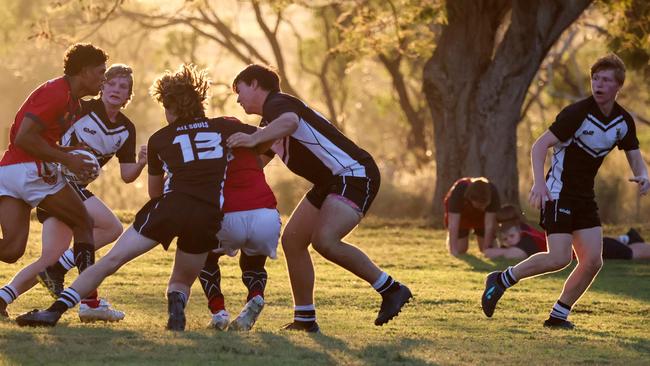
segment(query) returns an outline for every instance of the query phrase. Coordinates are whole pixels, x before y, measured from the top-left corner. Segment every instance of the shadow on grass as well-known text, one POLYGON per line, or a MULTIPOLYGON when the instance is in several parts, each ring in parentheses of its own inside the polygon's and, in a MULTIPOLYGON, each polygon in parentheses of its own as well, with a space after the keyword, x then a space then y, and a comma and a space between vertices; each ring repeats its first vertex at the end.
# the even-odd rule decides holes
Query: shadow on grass
POLYGON ((376 365, 422 365, 437 365, 409 355, 410 354, 426 354, 425 350, 429 350, 433 351, 434 344, 429 340, 402 338, 397 342, 387 342, 384 344, 371 344, 366 346, 359 350, 351 350, 343 340, 324 334, 314 335, 314 340, 320 344, 323 348, 331 350, 337 350, 343 352, 351 358, 347 363, 365 363, 376 365))
POLYGON ((170 332, 163 329, 152 329, 148 332, 119 329, 111 326, 68 327, 65 323, 53 328, 21 328, 14 324, 6 324, 16 329, 0 329, 0 364, 139 364, 225 364, 297 365, 325 365, 337 364, 336 360, 332 358, 328 349, 313 349, 294 341, 293 335, 262 332, 243 333, 208 330, 188 331, 180 333, 170 332))

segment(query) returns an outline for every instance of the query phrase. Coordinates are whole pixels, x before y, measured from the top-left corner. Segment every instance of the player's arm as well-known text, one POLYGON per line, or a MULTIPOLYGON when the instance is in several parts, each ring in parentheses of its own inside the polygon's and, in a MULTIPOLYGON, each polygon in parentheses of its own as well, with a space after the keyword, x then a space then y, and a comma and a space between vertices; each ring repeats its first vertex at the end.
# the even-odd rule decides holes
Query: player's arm
POLYGON ((531 151, 531 159, 534 182, 529 195, 529 203, 535 208, 540 209, 546 200, 551 200, 551 196, 546 185, 544 174, 544 166, 548 149, 553 146, 559 143, 559 139, 549 130, 548 130, 537 139, 533 145, 531 151))
POLYGON ((447 247, 451 254, 453 248, 457 248, 459 244, 458 243, 458 238, 460 226, 460 213, 448 212, 448 228, 447 243, 447 247))
POLYGON ((527 256, 525 252, 521 249, 516 247, 509 247, 507 248, 488 248, 482 253, 487 257, 491 259, 495 259, 501 257, 509 259, 525 259, 527 256))
POLYGON ((164 175, 149 175, 148 182, 148 192, 151 199, 159 197, 163 195, 164 187, 164 175))
POLYGON ((29 117, 24 117, 17 133, 15 141, 16 145, 34 157, 41 160, 49 162, 60 162, 76 175, 83 176, 87 174, 91 174, 95 166, 93 163, 85 161, 81 155, 75 155, 69 154, 58 148, 50 145, 41 135, 44 128, 42 124, 29 117))
POLYGON ((228 147, 249 147, 251 148, 261 144, 268 143, 268 147, 259 150, 265 151, 268 150, 275 140, 292 134, 298 127, 299 123, 299 119, 297 114, 293 112, 285 112, 266 126, 249 135, 244 133, 236 133, 230 136, 227 141, 228 147))
POLYGON ((483 244, 483 248, 478 248, 483 252, 488 248, 494 247, 494 243, 496 232, 497 223, 496 218, 496 212, 486 212, 484 216, 484 228, 485 228, 483 244))
POLYGON ((147 147, 144 145, 142 145, 138 154, 138 158, 136 163, 120 163, 120 171, 122 180, 126 183, 130 183, 136 180, 139 176, 147 163, 147 147))
POLYGON ((632 150, 625 151, 627 160, 634 175, 634 177, 629 179, 630 181, 635 182, 639 185, 639 193, 644 196, 650 189, 650 183, 648 175, 647 167, 639 149, 632 150))

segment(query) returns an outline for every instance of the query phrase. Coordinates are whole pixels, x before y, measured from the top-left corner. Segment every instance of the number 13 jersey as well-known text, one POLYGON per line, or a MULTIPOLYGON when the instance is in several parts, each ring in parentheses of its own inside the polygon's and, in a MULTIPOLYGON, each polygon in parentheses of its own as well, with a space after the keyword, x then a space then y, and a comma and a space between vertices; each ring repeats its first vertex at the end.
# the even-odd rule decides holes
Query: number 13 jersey
POLYGON ((229 150, 226 146, 226 141, 230 135, 239 132, 250 134, 256 131, 256 127, 244 124, 235 119, 220 117, 215 119, 201 118, 187 121, 181 120, 164 127, 152 135, 148 142, 148 169, 149 175, 158 176, 167 173, 167 178, 164 188, 164 193, 175 192, 180 192, 217 206, 221 208, 223 204, 223 185, 226 174, 227 161, 232 158, 229 150))

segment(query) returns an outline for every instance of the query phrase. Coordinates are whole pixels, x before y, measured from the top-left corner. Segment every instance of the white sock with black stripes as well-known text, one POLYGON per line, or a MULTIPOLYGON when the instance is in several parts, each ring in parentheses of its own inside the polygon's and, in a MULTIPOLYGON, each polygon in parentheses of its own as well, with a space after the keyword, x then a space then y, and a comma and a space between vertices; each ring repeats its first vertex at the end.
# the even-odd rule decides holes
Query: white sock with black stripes
POLYGON ((566 321, 569 315, 571 310, 571 306, 565 304, 558 300, 553 307, 551 312, 550 313, 550 317, 553 318, 566 321))
POLYGON ((81 298, 78 292, 72 288, 66 288, 60 295, 60 297, 46 310, 56 312, 62 314, 69 309, 77 305, 81 300, 81 298))
POLYGON ((19 296, 18 292, 14 287, 10 285, 7 285, 1 288, 0 289, 0 302, 4 302, 4 307, 5 307, 13 302, 19 296))
POLYGON ((316 322, 316 312, 314 303, 307 305, 294 305, 294 321, 296 322, 307 323, 316 322))
POLYGON ((391 276, 389 276, 386 272, 382 272, 378 279, 371 285, 377 292, 383 296, 384 294, 393 290, 394 289, 398 288, 398 282, 393 280, 391 276))
POLYGON ((68 271, 74 267, 75 266, 74 253, 72 249, 67 249, 59 259, 59 261, 58 261, 65 270, 68 271))

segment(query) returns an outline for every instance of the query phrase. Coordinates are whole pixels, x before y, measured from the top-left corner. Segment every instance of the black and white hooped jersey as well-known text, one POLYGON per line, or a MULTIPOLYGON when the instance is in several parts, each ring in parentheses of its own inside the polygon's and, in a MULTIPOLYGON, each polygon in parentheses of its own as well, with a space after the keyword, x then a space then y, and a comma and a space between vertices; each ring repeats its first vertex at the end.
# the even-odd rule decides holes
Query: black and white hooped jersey
POLYGON ((260 126, 264 127, 283 114, 289 112, 295 113, 299 119, 298 129, 290 135, 275 142, 270 149, 279 156, 290 170, 315 184, 321 184, 330 181, 333 176, 344 176, 367 177, 366 166, 375 164, 369 153, 360 148, 337 129, 323 116, 309 107, 300 100, 290 95, 278 92, 271 92, 264 103, 262 119, 260 126))
POLYGON ((595 196, 594 191, 594 182, 596 174, 606 155, 617 145, 619 149, 627 151, 639 149, 639 142, 637 138, 634 121, 630 114, 615 102, 609 117, 603 115, 593 97, 589 97, 567 107, 559 113, 555 121, 548 129, 561 141, 554 146, 551 165, 546 178, 546 183, 553 199, 564 198, 586 198, 591 199, 595 196))
POLYGON ((108 117, 104 104, 101 99, 92 99, 88 101, 82 101, 82 117, 77 120, 65 133, 61 138, 61 146, 73 146, 83 143, 90 147, 98 159, 101 166, 104 166, 115 154, 120 163, 135 163, 135 128, 133 124, 125 115, 120 112, 117 114, 114 124, 108 117))
POLYGON ((226 141, 230 135, 239 132, 251 134, 257 131, 256 127, 242 123, 235 119, 222 117, 213 119, 199 118, 188 121, 179 121, 164 127, 153 134, 148 141, 148 175, 159 176, 167 173, 167 178, 164 189, 164 193, 177 192, 183 193, 221 208, 223 204, 223 187, 227 164, 232 155, 226 145, 226 141))

